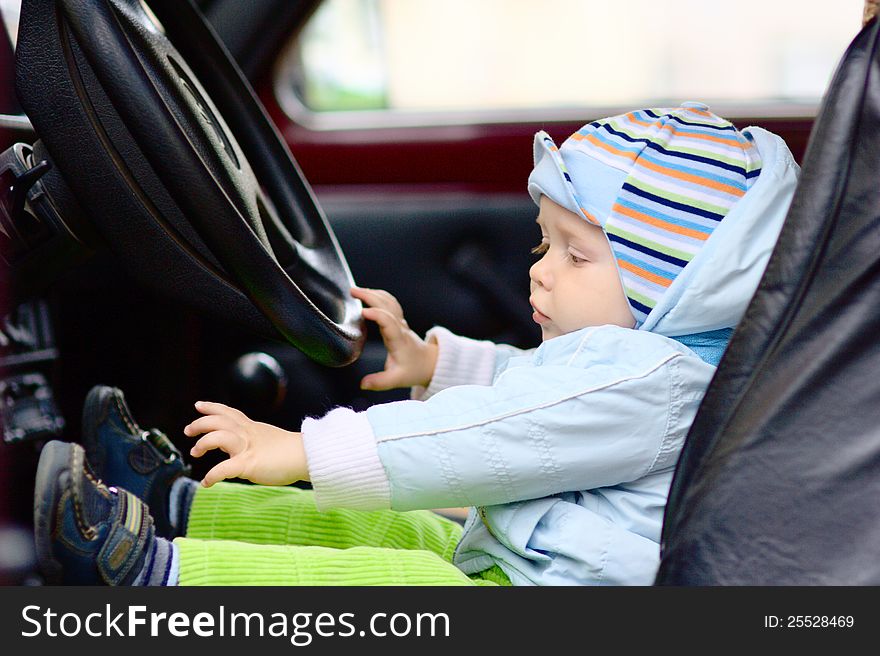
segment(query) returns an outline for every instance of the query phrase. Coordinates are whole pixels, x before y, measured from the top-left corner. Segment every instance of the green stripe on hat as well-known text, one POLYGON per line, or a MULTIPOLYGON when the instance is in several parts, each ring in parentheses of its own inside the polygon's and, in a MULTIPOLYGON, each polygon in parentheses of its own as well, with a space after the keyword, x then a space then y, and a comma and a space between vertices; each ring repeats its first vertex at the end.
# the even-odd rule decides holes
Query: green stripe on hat
MULTIPOLYGON (((635 177, 632 175, 627 179, 627 183, 634 187, 653 194, 653 195, 691 207, 693 207, 724 216, 729 210, 729 206, 722 206, 703 201, 692 196, 688 196, 672 192, 667 189, 662 189, 649 184, 642 179, 635 177)), ((671 179, 672 184, 677 180, 671 179)))
POLYGON ((618 225, 606 225, 606 232, 616 235, 630 241, 684 261, 690 261, 693 257, 695 253, 680 250, 658 243, 646 238, 621 229, 618 225))

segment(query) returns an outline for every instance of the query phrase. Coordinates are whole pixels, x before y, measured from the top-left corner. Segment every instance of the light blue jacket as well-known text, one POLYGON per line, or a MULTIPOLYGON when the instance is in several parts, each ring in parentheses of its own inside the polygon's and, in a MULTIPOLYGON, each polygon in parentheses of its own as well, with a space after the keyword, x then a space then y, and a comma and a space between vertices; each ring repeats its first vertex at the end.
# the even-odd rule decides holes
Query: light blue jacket
POLYGON ((342 407, 319 419, 307 419, 302 426, 312 484, 320 508, 407 509, 473 506, 453 562, 468 574, 499 565, 515 585, 652 584, 659 561, 659 541, 664 508, 675 465, 694 416, 715 368, 674 338, 735 326, 756 289, 790 203, 798 169, 782 139, 758 128, 748 128, 765 163, 758 180, 721 223, 698 254, 680 274, 638 331, 611 326, 587 328, 549 340, 529 352, 460 337, 438 328, 431 332, 440 345, 440 356, 430 388, 414 390, 415 400, 377 405, 359 414, 342 407))

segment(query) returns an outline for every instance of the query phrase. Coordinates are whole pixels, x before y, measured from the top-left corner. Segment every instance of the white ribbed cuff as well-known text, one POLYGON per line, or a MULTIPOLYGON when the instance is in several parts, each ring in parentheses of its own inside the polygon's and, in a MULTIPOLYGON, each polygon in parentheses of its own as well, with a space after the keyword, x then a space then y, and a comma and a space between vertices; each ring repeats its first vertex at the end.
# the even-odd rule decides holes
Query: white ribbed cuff
POLYGON ((425 339, 432 339, 437 342, 439 348, 437 361, 432 379, 428 387, 414 386, 411 391, 411 398, 415 400, 426 400, 436 393, 449 387, 460 385, 491 385, 494 377, 496 349, 492 342, 476 340, 456 335, 443 327, 435 327, 428 331, 425 339))
POLYGON ((336 408, 321 418, 306 418, 301 427, 311 483, 315 493, 316 504, 319 510, 338 507, 362 510, 372 510, 390 508, 390 484, 379 457, 374 435, 365 413, 359 413, 347 408, 336 408))

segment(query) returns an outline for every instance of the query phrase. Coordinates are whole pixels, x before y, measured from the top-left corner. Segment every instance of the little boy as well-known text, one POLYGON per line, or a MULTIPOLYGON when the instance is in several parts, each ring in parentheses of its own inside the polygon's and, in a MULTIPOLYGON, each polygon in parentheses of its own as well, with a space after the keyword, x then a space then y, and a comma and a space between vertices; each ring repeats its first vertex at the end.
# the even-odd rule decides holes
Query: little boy
POLYGON ((528 191, 539 208, 540 258, 529 271, 533 320, 541 327, 542 344, 530 352, 463 338, 437 327, 423 340, 409 330, 396 299, 381 290, 353 289, 366 306, 363 316, 379 325, 388 353, 385 369, 362 380, 366 389, 412 386, 413 400, 376 405, 361 413, 338 407, 322 418, 307 418, 298 433, 253 421, 235 409, 215 403, 196 403, 201 416, 184 429, 189 437, 201 436, 190 451, 196 458, 217 447, 231 456, 209 471, 200 485, 185 476, 179 456, 158 433, 140 433, 118 390, 105 389, 86 402, 85 454, 77 444, 49 443, 41 457, 35 503, 38 551, 50 578, 65 582, 129 584, 275 584, 460 583, 532 585, 652 584, 659 561, 659 539, 667 493, 683 442, 726 343, 758 284, 790 203, 798 170, 783 140, 757 127, 740 131, 697 102, 679 107, 641 110, 588 123, 557 148, 547 133, 537 133, 528 191), (473 506, 464 528, 424 509, 473 506), (284 486, 297 481, 311 481, 313 492, 284 486), (262 485, 218 483, 238 476, 262 485), (155 528, 143 501, 157 517, 155 528))

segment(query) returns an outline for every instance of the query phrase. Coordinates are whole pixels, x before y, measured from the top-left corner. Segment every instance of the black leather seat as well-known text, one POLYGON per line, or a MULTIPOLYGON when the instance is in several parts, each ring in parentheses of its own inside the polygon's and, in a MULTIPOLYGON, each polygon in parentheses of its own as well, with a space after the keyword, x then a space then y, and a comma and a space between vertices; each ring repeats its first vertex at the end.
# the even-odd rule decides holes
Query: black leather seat
POLYGON ((787 219, 763 279, 716 373, 690 432, 676 472, 666 512, 657 585, 880 585, 880 253, 880 25, 876 18, 868 22, 846 51, 823 101, 803 160, 802 175, 787 219))

